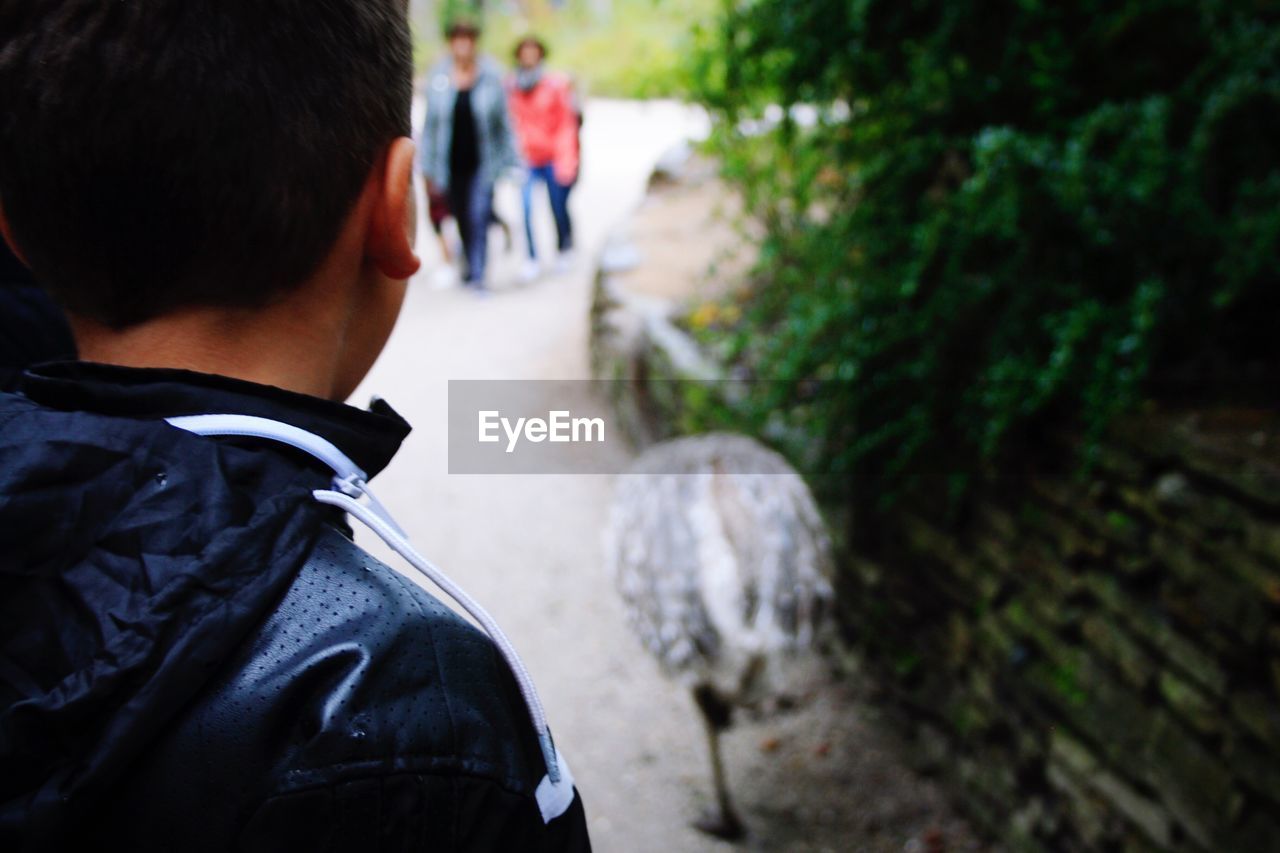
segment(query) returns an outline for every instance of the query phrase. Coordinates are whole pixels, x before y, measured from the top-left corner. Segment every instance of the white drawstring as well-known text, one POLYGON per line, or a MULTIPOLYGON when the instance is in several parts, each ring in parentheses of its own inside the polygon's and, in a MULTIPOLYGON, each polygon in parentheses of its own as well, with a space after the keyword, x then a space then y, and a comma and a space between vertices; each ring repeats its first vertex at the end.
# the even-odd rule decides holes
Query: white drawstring
POLYGON ((551 738, 544 710, 530 674, 505 634, 488 612, 411 545, 406 534, 367 487, 367 475, 333 444, 321 437, 291 425, 265 418, 227 414, 211 414, 167 418, 169 425, 203 436, 223 435, 252 437, 279 441, 303 451, 324 462, 334 470, 333 490, 314 490, 313 495, 319 502, 339 508, 361 521, 393 549, 476 619, 491 638, 513 672, 536 731, 547 768, 548 786, 540 785, 537 794, 544 821, 559 816, 572 800, 572 779, 551 738), (358 498, 367 496, 370 505, 361 504, 358 498))
POLYGON ((367 475, 354 462, 332 443, 321 437, 293 425, 261 417, 231 414, 203 414, 167 418, 166 422, 175 427, 199 435, 243 436, 269 439, 288 444, 315 457, 333 469, 337 477, 345 478, 354 477, 367 481, 367 475))
POLYGON ((317 490, 312 493, 319 502, 342 509, 365 524, 389 546, 462 607, 481 625, 497 646, 513 672, 536 730, 552 784, 559 782, 560 776, 556 751, 551 739, 543 707, 530 674, 502 629, 487 611, 438 568, 413 548, 406 538, 399 535, 378 515, 346 494, 329 490, 317 490))
POLYGON ((338 448, 326 439, 292 425, 261 417, 229 414, 206 414, 166 418, 166 422, 175 427, 202 436, 235 436, 268 439, 287 444, 320 460, 335 471, 333 483, 335 489, 354 498, 367 496, 374 513, 391 527, 398 535, 407 539, 407 534, 367 487, 368 475, 338 448))

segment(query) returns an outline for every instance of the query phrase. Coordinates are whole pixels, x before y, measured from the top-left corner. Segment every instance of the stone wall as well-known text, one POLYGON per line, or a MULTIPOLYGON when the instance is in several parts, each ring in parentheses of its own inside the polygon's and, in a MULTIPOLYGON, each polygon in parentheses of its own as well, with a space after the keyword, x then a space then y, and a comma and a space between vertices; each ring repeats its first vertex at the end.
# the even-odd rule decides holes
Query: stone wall
MULTIPOLYGON (((1008 849, 1038 851, 1280 851, 1280 439, 1275 416, 1199 413, 1193 416, 1146 414, 1118 427, 1086 481, 1071 469, 1053 474, 1048 466, 1074 457, 1068 441, 1047 442, 1036 455, 1045 464, 991 479, 960 522, 943 523, 939 512, 905 506, 878 529, 874 544, 855 530, 846 537, 839 591, 843 631, 854 649, 859 677, 877 686, 884 717, 906 733, 918 764, 948 780, 957 802, 1008 849)), ((613 396, 633 441, 642 445, 678 432, 681 401, 663 397, 670 380, 718 379, 723 373, 673 321, 674 303, 628 292, 626 272, 644 252, 622 244, 605 253, 592 308, 592 362, 597 378, 613 379, 613 396)))
MULTIPOLYGON (((850 549, 840 592, 844 622, 869 669, 885 687, 891 715, 911 735, 919 761, 945 776, 970 814, 1014 849, 1245 851, 1280 850, 1280 562, 1280 469, 1246 439, 1192 419, 1150 416, 1120 428, 1087 483, 1069 474, 1053 476, 1024 472, 992 484, 963 522, 945 526, 904 509, 873 550, 850 549)), ((1276 443, 1275 427, 1249 435, 1276 443)))
POLYGON ((683 405, 680 390, 685 382, 714 383, 722 378, 719 368, 699 350, 694 340, 673 322, 675 303, 629 292, 619 270, 605 263, 597 270, 590 316, 590 361, 594 378, 611 381, 605 386, 622 431, 634 447, 641 448, 676 435, 683 405))

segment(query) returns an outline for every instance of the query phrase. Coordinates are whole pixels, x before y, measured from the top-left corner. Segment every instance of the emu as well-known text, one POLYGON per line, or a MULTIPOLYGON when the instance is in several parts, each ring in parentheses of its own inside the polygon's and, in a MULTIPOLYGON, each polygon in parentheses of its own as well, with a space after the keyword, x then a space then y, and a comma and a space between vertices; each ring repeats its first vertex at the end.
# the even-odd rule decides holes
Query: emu
POLYGON ((606 559, 623 600, 631 628, 667 674, 689 688, 705 724, 717 807, 694 824, 701 831, 732 841, 743 837, 745 829, 730 800, 721 758, 720 735, 730 726, 734 708, 762 710, 791 701, 800 668, 797 659, 814 648, 832 604, 830 539, 806 484, 781 456, 745 436, 713 433, 661 443, 644 452, 617 485, 605 537, 606 559))

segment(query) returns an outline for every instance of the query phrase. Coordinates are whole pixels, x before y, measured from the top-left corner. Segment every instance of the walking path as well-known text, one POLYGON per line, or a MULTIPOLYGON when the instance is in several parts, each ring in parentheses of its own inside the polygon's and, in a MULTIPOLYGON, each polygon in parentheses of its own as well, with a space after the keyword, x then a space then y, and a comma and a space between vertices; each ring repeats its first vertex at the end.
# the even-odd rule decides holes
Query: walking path
MULTIPOLYGON (((575 272, 516 286, 520 247, 518 202, 510 188, 499 194, 498 208, 516 232, 517 253, 494 259, 492 298, 432 286, 437 244, 425 226, 419 242, 427 268, 413 281, 401 320, 383 356, 353 401, 362 404, 374 393, 385 397, 416 427, 395 462, 374 484, 419 547, 490 610, 525 659, 542 693, 552 728, 583 793, 596 850, 629 853, 678 853, 732 849, 692 831, 688 825, 710 801, 707 761, 700 722, 687 693, 661 678, 656 665, 627 632, 621 607, 601 564, 600 543, 612 478, 586 475, 465 476, 447 475, 447 379, 588 379, 586 352, 591 260, 606 235, 640 200, 650 167, 661 152, 705 123, 698 114, 675 104, 592 101, 584 129, 584 173, 571 201, 581 256, 575 272)), ((745 723, 726 737, 726 763, 741 811, 755 834, 750 850, 932 850, 945 837, 948 850, 967 849, 969 834, 948 812, 936 788, 909 773, 841 687, 834 687, 805 709, 773 723, 745 723)), ((547 214, 541 234, 548 239, 552 228, 547 214)))

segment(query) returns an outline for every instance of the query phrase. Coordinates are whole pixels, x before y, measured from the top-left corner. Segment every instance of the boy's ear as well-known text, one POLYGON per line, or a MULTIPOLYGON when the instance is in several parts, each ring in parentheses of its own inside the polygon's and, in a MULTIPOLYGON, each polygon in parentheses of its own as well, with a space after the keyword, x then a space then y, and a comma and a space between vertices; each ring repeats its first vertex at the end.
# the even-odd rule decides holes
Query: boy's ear
POLYGON ((408 279, 419 269, 421 262, 414 250, 416 231, 416 206, 412 185, 415 146, 409 137, 399 137, 391 143, 382 162, 382 173, 370 177, 376 182, 374 203, 366 243, 366 253, 383 275, 396 280, 408 279))

